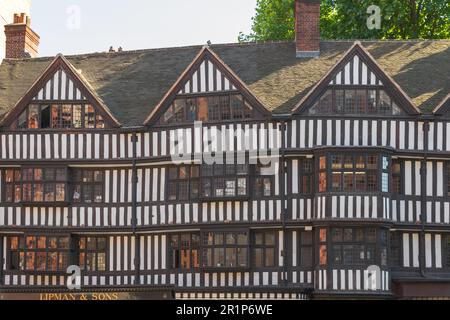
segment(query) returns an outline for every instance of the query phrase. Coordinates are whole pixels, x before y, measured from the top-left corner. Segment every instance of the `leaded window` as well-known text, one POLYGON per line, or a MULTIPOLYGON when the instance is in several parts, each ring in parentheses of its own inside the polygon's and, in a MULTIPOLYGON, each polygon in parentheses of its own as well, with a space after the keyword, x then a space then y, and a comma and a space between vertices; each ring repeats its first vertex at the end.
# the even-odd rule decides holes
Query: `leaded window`
POLYGON ((404 113, 383 89, 376 88, 360 89, 336 87, 330 87, 317 101, 309 110, 309 114, 314 115, 326 114, 331 115, 335 114, 352 115, 358 114, 363 115, 403 115, 404 113))
POLYGON ((184 233, 182 234, 174 234, 169 236, 170 242, 170 250, 169 254, 170 268, 173 269, 178 269, 185 270, 196 269, 200 267, 200 233, 184 233))
POLYGON ((254 266, 257 268, 274 267, 276 262, 276 235, 275 231, 258 231, 254 233, 254 266))
POLYGON ((179 97, 170 105, 159 121, 160 125, 168 124, 191 123, 195 121, 209 122, 214 121, 219 121, 242 120, 254 118, 256 115, 252 106, 246 101, 242 95, 233 93, 231 94, 227 94, 214 96, 192 97, 194 96, 179 97))
POLYGON ((106 237, 87 237, 83 236, 78 238, 78 262, 81 270, 91 272, 102 271, 106 270, 107 259, 106 254, 107 248, 107 244, 106 237))
POLYGON ((376 261, 377 237, 377 230, 372 228, 331 228, 331 240, 332 248, 333 264, 337 266, 342 265, 346 266, 374 264, 376 261))
POLYGON ((402 194, 402 189, 403 191, 401 180, 401 162, 398 160, 393 160, 392 165, 392 193, 398 195, 402 194))
POLYGON ((73 193, 72 198, 74 203, 103 203, 104 193, 103 181, 104 179, 104 171, 100 170, 84 169, 74 169, 73 174, 74 184, 73 189, 73 193))
POLYGON ((14 123, 13 128, 22 129, 79 129, 83 128, 92 129, 102 129, 106 127, 106 125, 102 115, 99 114, 92 105, 88 104, 31 104, 20 114, 16 122, 14 123))
POLYGON ((379 155, 353 154, 332 154, 327 157, 323 156, 319 157, 319 192, 324 192, 328 191, 335 192, 373 192, 378 191, 380 187, 378 182, 379 168, 379 155), (331 181, 327 187, 327 180, 331 181))
POLYGON ((69 246, 69 237, 51 236, 38 236, 28 236, 22 237, 16 236, 8 237, 8 270, 27 271, 42 271, 65 272, 69 264, 70 253, 69 246))
POLYGON ((227 268, 231 269, 236 268, 247 268, 249 265, 248 259, 249 245, 249 235, 248 231, 236 232, 223 232, 220 231, 216 232, 204 232, 202 235, 202 263, 204 268, 227 268))
POLYGON ((48 203, 63 202, 67 201, 67 187, 68 183, 67 168, 23 168, 21 169, 6 169, 4 175, 5 190, 3 199, 7 203, 17 203, 21 202, 26 203, 48 203))

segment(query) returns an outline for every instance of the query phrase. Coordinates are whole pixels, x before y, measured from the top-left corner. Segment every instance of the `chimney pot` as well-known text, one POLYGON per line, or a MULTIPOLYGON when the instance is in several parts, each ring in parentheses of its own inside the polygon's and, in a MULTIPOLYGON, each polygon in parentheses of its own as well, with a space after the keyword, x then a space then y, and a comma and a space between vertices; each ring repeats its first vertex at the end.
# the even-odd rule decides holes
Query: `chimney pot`
POLYGON ((320 0, 296 0, 295 5, 295 23, 296 45, 296 53, 297 57, 317 57, 320 53, 320 0))

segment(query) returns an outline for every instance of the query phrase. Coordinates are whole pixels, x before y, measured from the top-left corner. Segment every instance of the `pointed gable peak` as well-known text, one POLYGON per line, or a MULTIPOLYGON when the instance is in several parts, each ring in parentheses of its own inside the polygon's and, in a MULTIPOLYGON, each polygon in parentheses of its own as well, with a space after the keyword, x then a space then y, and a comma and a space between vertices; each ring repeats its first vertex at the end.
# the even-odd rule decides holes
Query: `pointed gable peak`
POLYGON ((30 103, 36 104, 37 103, 72 102, 87 103, 92 105, 105 119, 111 126, 119 128, 120 124, 115 118, 109 109, 91 87, 88 81, 82 75, 81 71, 77 69, 59 52, 44 71, 32 85, 19 101, 5 116, 1 122, 0 125, 9 125, 19 113, 20 114, 30 103))
POLYGON ((341 89, 350 88, 368 88, 384 90, 390 96, 394 99, 397 104, 409 114, 414 115, 420 114, 419 110, 407 95, 400 87, 380 66, 375 59, 360 41, 355 41, 351 47, 347 50, 335 65, 309 92, 293 109, 294 114, 303 112, 309 107, 313 105, 318 97, 325 92, 327 88, 339 86, 341 89))
POLYGON ((177 96, 195 95, 233 92, 242 94, 261 114, 271 114, 256 97, 252 94, 250 90, 246 85, 209 46, 203 46, 199 52, 159 103, 152 111, 143 124, 148 125, 156 122, 161 114, 177 96))

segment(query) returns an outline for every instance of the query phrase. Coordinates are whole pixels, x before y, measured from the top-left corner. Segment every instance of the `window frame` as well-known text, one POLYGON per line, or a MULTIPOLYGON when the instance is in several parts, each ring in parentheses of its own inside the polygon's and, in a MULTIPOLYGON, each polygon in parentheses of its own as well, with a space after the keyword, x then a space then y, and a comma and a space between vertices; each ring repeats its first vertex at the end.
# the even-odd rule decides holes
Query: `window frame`
POLYGON ((316 175, 318 183, 316 189, 318 193, 346 193, 351 194, 360 193, 381 193, 382 187, 382 169, 381 164, 383 157, 389 158, 377 153, 371 153, 353 152, 349 153, 335 152, 330 152, 315 156, 318 158, 317 163, 318 170, 316 175), (358 177, 364 176, 364 189, 358 188, 358 177), (370 167, 370 158, 376 159, 376 168, 370 167), (339 177, 339 188, 334 187, 336 175, 339 177), (375 187, 369 188, 370 183, 368 178, 374 178, 373 183, 375 187), (336 166, 336 162, 332 161, 336 158, 340 158, 340 166, 336 166), (364 158, 363 165, 365 167, 360 167, 362 162, 357 161, 361 158, 364 158), (345 160, 351 158, 351 164, 345 160), (345 180, 350 177, 352 180, 345 180), (351 185, 351 189, 346 187, 351 185))
POLYGON ((201 269, 205 271, 211 270, 212 271, 224 271, 245 270, 249 270, 251 267, 250 259, 251 251, 251 233, 249 229, 239 229, 227 230, 217 229, 215 230, 202 230, 201 233, 201 269), (227 258, 227 249, 236 249, 236 266, 226 266, 227 258), (214 250, 223 250, 223 257, 224 265, 218 266, 214 266, 215 258, 214 250), (239 254, 237 249, 246 249, 245 266, 239 266, 239 254), (247 243, 243 244, 238 244, 238 234, 245 234, 247 243), (226 235, 233 234, 236 240, 235 244, 228 244, 226 235), (215 244, 217 234, 223 234, 223 240, 221 244, 215 244), (213 234, 212 244, 205 243, 205 237, 209 234, 213 234), (207 257, 209 255, 210 255, 212 260, 210 264, 207 257), (212 250, 210 254, 207 254, 208 250, 212 250))
POLYGON ((277 253, 279 244, 278 245, 277 230, 254 230, 250 233, 252 233, 252 255, 251 253, 252 259, 252 266, 256 269, 270 269, 274 268, 278 266, 278 257, 277 253), (268 250, 273 250, 273 258, 272 256, 273 265, 270 265, 267 260, 268 256, 268 250), (272 233, 273 237, 273 244, 267 243, 267 235, 272 233), (261 251, 261 263, 260 266, 257 262, 257 250, 261 251), (258 243, 257 238, 258 234, 262 236, 262 243, 258 243))
POLYGON ((72 183, 70 197, 70 202, 73 204, 100 204, 105 203, 105 171, 101 169, 95 168, 72 168, 71 171, 72 183), (101 201, 96 201, 97 192, 96 188, 100 188, 101 192, 101 201), (90 190, 91 198, 90 202, 86 200, 85 196, 87 192, 86 189, 90 190), (92 180, 90 181, 84 181, 85 177, 85 173, 90 173, 92 180), (96 173, 101 173, 101 181, 96 181, 96 173), (78 192, 79 194, 79 200, 75 200, 75 193, 78 192), (79 192, 77 191, 77 187, 81 187, 80 188, 79 192), (80 176, 81 180, 76 179, 80 176))
POLYGON ((256 108, 237 90, 232 90, 225 92, 204 93, 188 94, 178 94, 162 113, 157 122, 157 126, 167 126, 184 124, 190 124, 196 121, 201 121, 211 123, 222 122, 248 121, 262 118, 256 108), (233 97, 238 97, 238 100, 242 101, 242 112, 237 112, 237 107, 233 102, 233 97), (207 118, 203 118, 200 111, 202 102, 206 108, 207 118), (175 112, 175 106, 179 102, 183 107, 183 112, 175 112), (192 109, 195 105, 195 116, 192 118, 192 109), (183 116, 177 118, 177 113, 183 116), (228 101, 224 105, 224 99, 228 101), (172 115, 170 118, 166 115, 172 115), (168 119, 173 119, 172 122, 168 119))
POLYGON ((11 235, 6 237, 6 271, 19 272, 27 274, 34 274, 38 273, 45 274, 65 274, 69 265, 71 264, 71 247, 70 243, 71 239, 69 235, 59 235, 52 234, 48 235, 36 234, 24 234, 19 235, 11 235), (56 253, 56 269, 49 269, 49 256, 56 253), (44 270, 38 269, 38 255, 45 255, 45 266, 44 270), (13 269, 12 264, 12 257, 15 252, 17 255, 18 269, 13 269), (27 246, 28 238, 34 238, 34 248, 28 248, 27 246), (45 238, 45 248, 40 248, 38 244, 40 238, 45 238), (27 265, 30 253, 33 261, 33 268, 29 269, 27 265), (56 248, 51 248, 49 244, 51 239, 56 239, 57 244, 56 248), (13 249, 11 244, 12 238, 18 239, 17 243, 18 247, 13 249), (65 263, 62 268, 60 264, 62 255, 65 254, 66 258, 65 263), (61 239, 65 239, 67 246, 65 247, 60 246, 61 239))
POLYGON ((3 188, 2 195, 3 202, 7 203, 27 205, 29 204, 46 206, 66 204, 69 203, 69 170, 67 166, 56 166, 52 167, 48 166, 23 166, 19 168, 16 167, 6 168, 2 172, 2 182, 5 187, 3 188), (53 192, 53 200, 46 200, 46 186, 52 186, 53 192), (58 189, 62 184, 64 187, 64 200, 57 200, 58 195, 57 194, 58 189), (13 186, 13 197, 12 201, 6 201, 9 197, 7 193, 8 191, 8 186, 13 186), (7 173, 12 170, 14 172, 13 177, 14 178, 13 182, 7 182, 7 173), (36 191, 38 186, 40 186, 42 196, 41 200, 35 200, 37 192, 36 191), (46 179, 46 173, 51 170, 54 172, 53 179, 46 179), (64 179, 58 180, 58 170, 64 170, 64 179), (25 196, 29 193, 25 193, 25 187, 30 186, 30 198, 26 200, 25 196), (18 186, 20 186, 20 201, 17 201, 16 195, 17 189, 14 189, 18 186), (30 175, 23 174, 31 169, 31 179, 25 178, 30 175), (17 177, 17 172, 20 172, 20 178, 17 177), (38 169, 42 173, 37 176, 38 169), (40 179, 35 177, 40 176, 40 179))
POLYGON ((172 270, 187 271, 200 270, 202 265, 201 257, 202 255, 201 236, 201 232, 185 232, 181 233, 173 233, 168 235, 169 240, 168 265, 168 269, 172 270), (182 258, 182 251, 186 249, 189 253, 189 268, 183 267, 182 258), (182 239, 185 235, 189 235, 189 244, 188 248, 183 248, 182 239), (193 252, 196 252, 198 265, 197 267, 193 262, 194 260, 193 252), (173 247, 172 239, 176 237, 177 239, 177 248, 173 247), (175 258, 178 259, 178 267, 174 267, 175 258), (174 250, 178 250, 178 257, 174 257, 174 250), (194 237, 197 237, 197 244, 194 243, 194 237))
MULTIPOLYGON (((382 229, 371 227, 332 227, 330 230, 330 235, 329 244, 331 248, 331 265, 335 267, 339 267, 343 268, 348 267, 363 267, 369 265, 376 265, 381 264, 382 246, 381 239, 382 229), (369 237, 369 231, 375 231, 375 236, 372 241, 369 237), (337 231, 340 231, 340 239, 336 239, 337 231), (362 239, 358 239, 358 232, 362 232, 362 239), (347 238, 349 229, 351 232, 351 239, 347 238), (372 255, 371 258, 367 258, 369 250, 372 255), (364 255, 361 259, 361 248, 364 255), (335 255, 338 251, 339 256, 335 255), (351 259, 351 261, 345 260, 347 259, 351 259)), ((385 251, 386 264, 382 265, 387 268, 387 251, 385 251)), ((387 240, 384 244, 384 249, 387 250, 387 240)))
POLYGON ((229 200, 246 200, 250 198, 249 184, 251 180, 250 175, 251 166, 248 164, 234 164, 230 165, 222 164, 207 165, 203 164, 201 165, 192 164, 188 165, 176 165, 167 167, 166 179, 167 183, 165 187, 165 195, 169 201, 178 202, 185 202, 192 201, 207 202, 229 200), (232 195, 226 195, 226 182, 234 180, 234 190, 236 192, 232 195), (186 199, 180 197, 180 191, 181 183, 187 183, 188 188, 187 192, 188 196, 186 199), (223 180, 223 196, 217 195, 215 193, 219 189, 214 187, 216 184, 217 180, 223 180), (239 195, 239 181, 245 179, 245 194, 239 195), (192 196, 192 185, 198 181, 198 196, 192 196), (180 178, 181 168, 187 168, 188 176, 185 178, 180 178), (209 183, 210 189, 210 196, 205 196, 205 183, 209 183), (239 171, 238 166, 244 166, 246 172, 237 174, 239 171), (197 168, 198 172, 198 176, 192 177, 193 168, 197 168), (227 173, 227 166, 233 166, 233 173, 227 173), (175 171, 175 167, 177 171, 177 178, 171 177, 171 172, 175 171), (175 187, 176 198, 172 198, 172 188, 175 187), (221 166, 221 174, 215 174, 218 170, 221 166), (212 172, 206 176, 205 171, 212 172))
POLYGON ((36 102, 32 102, 26 106, 24 110, 18 115, 11 126, 11 129, 20 130, 51 130, 55 131, 66 130, 97 130, 109 128, 104 116, 101 112, 98 112, 96 107, 92 104, 86 101, 56 101, 36 102), (30 127, 29 123, 30 119, 30 109, 36 107, 37 107, 37 128, 30 127), (70 107, 70 126, 66 126, 62 124, 63 112, 63 107, 70 107), (45 108, 49 108, 49 127, 42 128, 42 113, 45 108), (74 111, 76 107, 81 107, 80 126, 75 126, 74 111), (86 111, 89 109, 93 110, 93 115, 94 123, 92 127, 86 125, 89 112, 86 111), (25 114, 25 119, 26 127, 21 126, 20 120, 25 114), (59 116, 57 124, 54 121, 54 109, 59 116))
POLYGON ((388 117, 397 116, 399 117, 407 115, 388 93, 384 87, 377 85, 366 85, 362 86, 352 85, 329 85, 326 90, 323 91, 311 108, 308 109, 307 114, 314 116, 320 115, 343 116, 384 116, 388 117), (389 109, 382 108, 382 93, 389 98, 389 109), (352 104, 351 109, 347 104, 347 92, 352 92, 352 104), (362 97, 362 92, 365 97, 363 104, 364 108, 358 105, 358 97, 362 97), (375 92, 375 108, 373 105, 373 92, 375 92), (322 105, 322 101, 329 101, 327 102, 322 105))
POLYGON ((77 264, 83 273, 92 273, 105 272, 110 271, 108 262, 109 254, 109 242, 107 236, 87 236, 81 235, 75 237, 75 244, 76 242, 75 251, 77 264), (87 270, 88 262, 87 255, 94 255, 95 265, 94 270, 87 270), (102 270, 99 269, 99 261, 101 260, 99 255, 104 254, 104 269, 102 270), (90 249, 88 245, 88 239, 95 239, 95 249, 90 249), (105 249, 99 249, 99 241, 100 239, 104 240, 105 249), (84 263, 82 263, 81 255, 84 255, 84 263), (84 241, 84 247, 83 249, 80 242, 84 241))

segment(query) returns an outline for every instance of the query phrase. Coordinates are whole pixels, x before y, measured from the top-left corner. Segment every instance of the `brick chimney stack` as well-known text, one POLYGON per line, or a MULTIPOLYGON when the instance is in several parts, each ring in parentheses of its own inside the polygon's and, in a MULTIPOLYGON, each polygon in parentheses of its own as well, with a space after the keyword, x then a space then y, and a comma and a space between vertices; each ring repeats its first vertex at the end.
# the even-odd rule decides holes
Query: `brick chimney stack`
POLYGON ((24 58, 28 57, 35 58, 38 54, 38 50, 40 39, 39 35, 30 28, 31 18, 24 13, 19 14, 14 14, 14 19, 12 24, 5 25, 6 45, 6 54, 5 58, 14 59, 24 58))
POLYGON ((296 44, 296 53, 297 57, 317 57, 320 53, 320 0, 296 0, 295 7, 295 22, 296 44))

